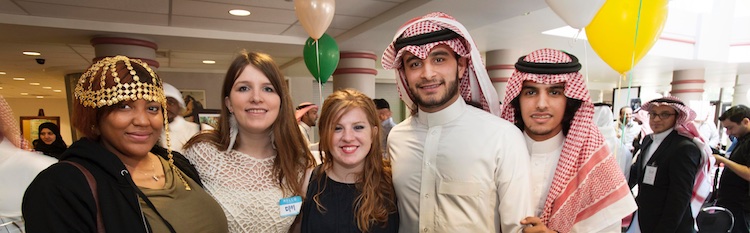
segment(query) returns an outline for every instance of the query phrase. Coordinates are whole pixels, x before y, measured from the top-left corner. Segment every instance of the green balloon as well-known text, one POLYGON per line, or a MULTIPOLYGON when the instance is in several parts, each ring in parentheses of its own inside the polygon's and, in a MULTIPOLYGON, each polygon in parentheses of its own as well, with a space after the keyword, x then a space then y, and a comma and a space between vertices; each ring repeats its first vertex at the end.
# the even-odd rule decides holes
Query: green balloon
POLYGON ((317 81, 323 84, 326 83, 337 67, 340 57, 340 53, 339 48, 335 40, 327 34, 323 34, 317 41, 309 37, 304 46, 303 53, 303 57, 307 68, 317 81))

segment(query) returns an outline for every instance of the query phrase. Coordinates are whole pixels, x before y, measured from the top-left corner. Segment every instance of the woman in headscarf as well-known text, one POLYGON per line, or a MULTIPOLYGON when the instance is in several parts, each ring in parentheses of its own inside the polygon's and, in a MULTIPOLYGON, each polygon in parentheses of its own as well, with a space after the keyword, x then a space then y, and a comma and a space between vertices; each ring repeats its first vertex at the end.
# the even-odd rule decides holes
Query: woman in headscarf
POLYGON ((57 158, 59 159, 61 154, 67 149, 67 144, 63 140, 60 134, 60 130, 58 126, 51 122, 46 122, 39 125, 38 130, 38 139, 33 141, 34 150, 41 152, 46 155, 57 158))
POLYGON ((162 130, 167 130, 167 144, 169 149, 169 134, 166 118, 166 101, 161 80, 145 62, 123 56, 106 57, 95 63, 81 76, 75 88, 73 126, 86 137, 72 144, 62 155, 62 161, 41 172, 29 186, 23 200, 23 215, 27 223, 27 232, 121 232, 126 233, 149 232, 227 232, 227 222, 218 203, 201 188, 201 182, 195 171, 182 155, 156 145, 162 130))

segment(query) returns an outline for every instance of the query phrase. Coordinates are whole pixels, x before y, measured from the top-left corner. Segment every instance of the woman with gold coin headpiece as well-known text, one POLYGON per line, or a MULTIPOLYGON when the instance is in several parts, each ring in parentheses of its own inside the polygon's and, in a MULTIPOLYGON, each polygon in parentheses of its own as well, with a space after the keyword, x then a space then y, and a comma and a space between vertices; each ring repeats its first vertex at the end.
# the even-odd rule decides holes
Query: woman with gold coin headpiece
POLYGON ((218 203, 201 188, 202 183, 195 170, 182 155, 156 145, 162 130, 166 130, 167 142, 169 146, 169 136, 165 116, 166 101, 161 81, 146 63, 123 56, 104 58, 91 66, 79 79, 74 94, 72 124, 85 137, 72 144, 61 156, 61 162, 51 166, 39 174, 26 191, 22 207, 27 232, 205 232, 227 232, 227 222, 218 203))

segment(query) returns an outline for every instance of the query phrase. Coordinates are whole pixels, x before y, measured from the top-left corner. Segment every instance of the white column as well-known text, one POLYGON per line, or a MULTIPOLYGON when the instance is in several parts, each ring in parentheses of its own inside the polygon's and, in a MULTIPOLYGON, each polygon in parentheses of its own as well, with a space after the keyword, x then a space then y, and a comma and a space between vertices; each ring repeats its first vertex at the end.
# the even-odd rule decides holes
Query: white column
POLYGON ((350 88, 355 89, 372 98, 375 98, 375 76, 377 75, 377 71, 375 68, 375 64, 377 57, 372 51, 345 51, 340 53, 340 60, 336 70, 333 74, 333 85, 334 91, 339 89, 350 88))
POLYGON ((741 104, 746 106, 750 106, 750 74, 742 74, 737 76, 735 84, 732 105, 739 105, 741 104))
POLYGON ((518 61, 519 57, 523 55, 520 50, 502 49, 498 50, 486 51, 486 66, 488 74, 498 94, 499 100, 503 101, 505 94, 505 89, 508 81, 515 69, 515 63, 518 61))
POLYGON ((682 100, 683 102, 688 103, 691 101, 702 101, 703 99, 704 87, 705 81, 704 77, 705 73, 704 69, 690 69, 688 70, 675 70, 673 73, 673 80, 670 84, 672 85, 671 95, 676 97, 682 100))

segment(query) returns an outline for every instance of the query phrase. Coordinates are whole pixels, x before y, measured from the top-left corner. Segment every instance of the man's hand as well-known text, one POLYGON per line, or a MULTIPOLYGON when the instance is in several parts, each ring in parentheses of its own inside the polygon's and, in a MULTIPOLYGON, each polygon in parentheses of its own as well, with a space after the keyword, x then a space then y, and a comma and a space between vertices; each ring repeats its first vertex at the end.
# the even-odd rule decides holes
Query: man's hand
POLYGON ((556 231, 547 228, 542 222, 540 218, 536 217, 527 217, 519 223, 523 225, 530 225, 523 229, 523 233, 555 233, 556 231))

